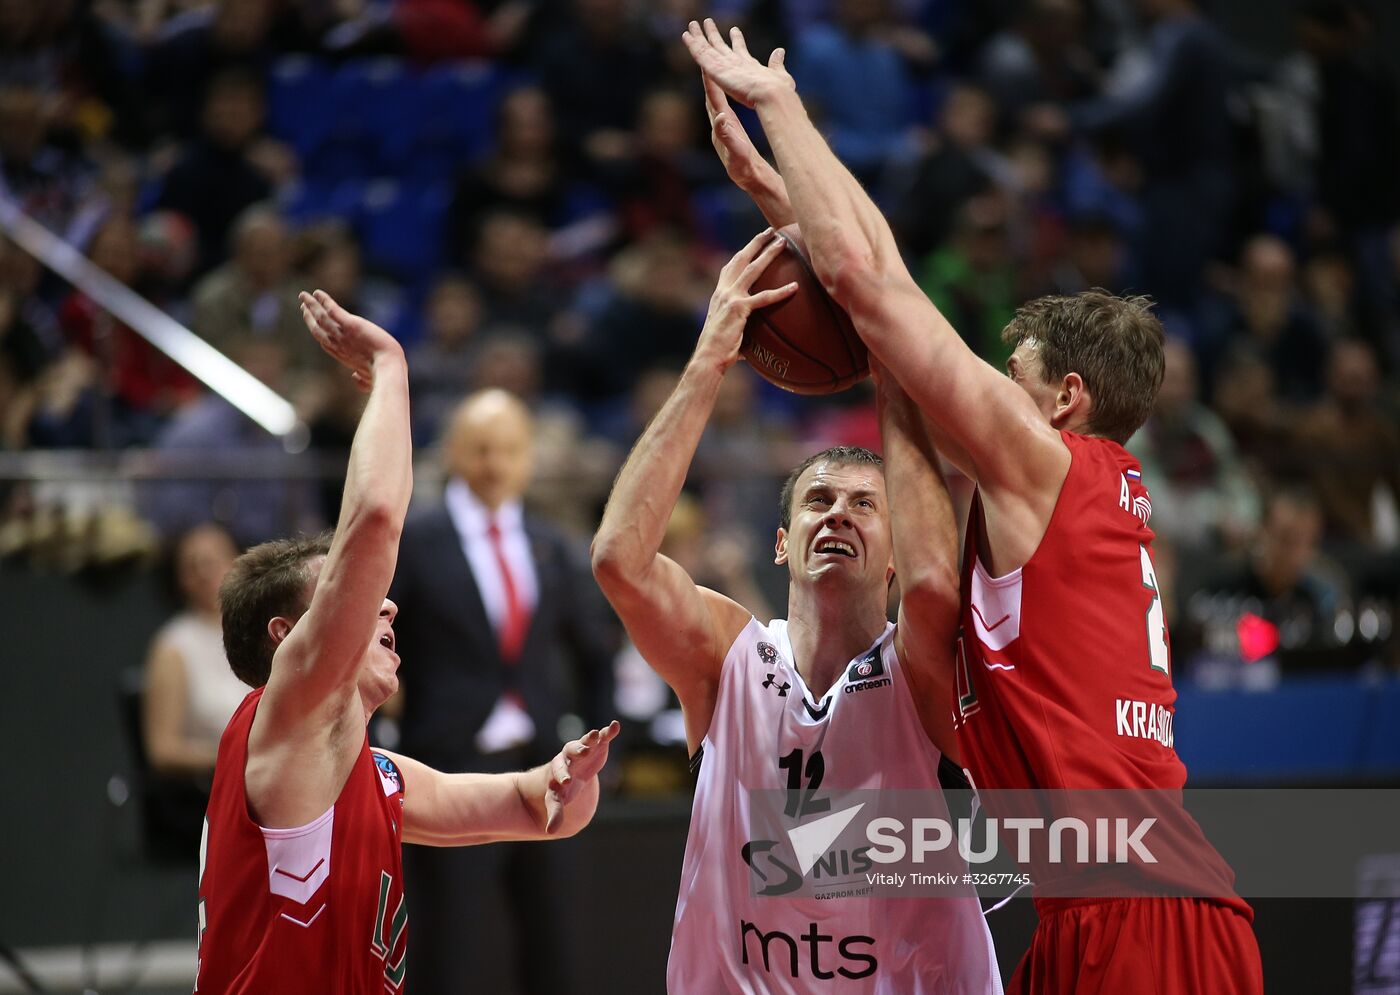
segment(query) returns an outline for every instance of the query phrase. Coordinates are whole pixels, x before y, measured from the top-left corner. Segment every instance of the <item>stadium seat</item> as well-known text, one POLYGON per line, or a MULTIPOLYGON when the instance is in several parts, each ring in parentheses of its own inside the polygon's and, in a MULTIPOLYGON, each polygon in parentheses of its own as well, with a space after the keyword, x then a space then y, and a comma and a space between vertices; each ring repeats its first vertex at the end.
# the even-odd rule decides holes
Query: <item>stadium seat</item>
POLYGON ((357 217, 357 228, 367 264, 373 269, 413 284, 432 273, 441 262, 442 223, 450 197, 450 188, 445 184, 414 184, 385 179, 371 182, 365 186, 357 217))

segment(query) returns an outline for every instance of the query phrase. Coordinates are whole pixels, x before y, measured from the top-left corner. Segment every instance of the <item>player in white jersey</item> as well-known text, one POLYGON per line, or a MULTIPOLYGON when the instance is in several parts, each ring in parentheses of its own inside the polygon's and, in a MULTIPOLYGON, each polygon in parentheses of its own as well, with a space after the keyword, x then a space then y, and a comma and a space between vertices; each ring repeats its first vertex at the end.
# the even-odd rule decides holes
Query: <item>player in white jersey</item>
POLYGON ((975 894, 951 898, 861 896, 831 897, 755 894, 752 874, 764 880, 778 865, 759 865, 768 842, 750 838, 750 790, 798 788, 806 797, 843 789, 903 789, 931 793, 934 816, 948 817, 939 788, 940 764, 958 770, 952 724, 953 658, 958 608, 957 540, 953 514, 921 417, 891 379, 877 369, 885 463, 867 450, 839 446, 804 461, 784 486, 774 559, 790 573, 788 619, 762 624, 730 598, 697 586, 679 565, 659 553, 666 525, 726 372, 736 361, 748 313, 787 297, 793 287, 749 294, 753 280, 782 248, 769 231, 757 237, 723 269, 700 340, 675 391, 644 433, 620 473, 593 546, 594 572, 642 655, 676 692, 683 708, 689 749, 700 766, 673 933, 667 988, 673 993, 803 993, 832 991, 886 995, 990 995, 1001 990, 990 939, 975 894), (901 592, 899 623, 887 621, 887 592, 897 569, 901 592))

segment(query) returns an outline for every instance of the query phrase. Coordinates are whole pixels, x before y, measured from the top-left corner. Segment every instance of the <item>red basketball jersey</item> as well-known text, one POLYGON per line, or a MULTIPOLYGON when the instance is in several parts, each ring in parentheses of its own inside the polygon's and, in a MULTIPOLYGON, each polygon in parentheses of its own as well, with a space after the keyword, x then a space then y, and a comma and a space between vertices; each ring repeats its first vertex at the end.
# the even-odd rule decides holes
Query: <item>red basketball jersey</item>
POLYGON ((221 739, 201 846, 197 993, 338 993, 361 995, 402 992, 406 968, 407 912, 403 902, 401 859, 403 783, 399 769, 386 757, 370 750, 367 739, 337 800, 322 816, 306 826, 289 829, 261 829, 249 815, 244 778, 249 733, 263 689, 250 692, 231 719, 221 739))
MULTIPOLYGON (((1061 432, 1072 459, 1046 532, 1030 561, 1001 578, 990 577, 977 552, 985 532, 980 499, 975 499, 969 518, 963 572, 963 616, 958 661, 958 698, 955 716, 964 762, 978 789, 1157 789, 1152 802, 1181 810, 1171 794, 1183 788, 1187 771, 1174 750, 1174 701, 1169 644, 1151 551, 1150 502, 1138 461, 1113 441, 1061 432)), ((1183 811, 1173 822, 1183 844, 1210 869, 1211 892, 1246 910, 1230 890, 1234 875, 1183 811)))

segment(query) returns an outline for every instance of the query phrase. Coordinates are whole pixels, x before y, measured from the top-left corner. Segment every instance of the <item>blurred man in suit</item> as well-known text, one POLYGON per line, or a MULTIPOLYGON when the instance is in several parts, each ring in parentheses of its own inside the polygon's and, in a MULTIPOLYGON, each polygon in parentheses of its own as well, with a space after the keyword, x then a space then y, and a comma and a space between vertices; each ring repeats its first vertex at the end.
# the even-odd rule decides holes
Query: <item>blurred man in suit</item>
MULTIPOLYGON (((468 396, 449 419, 442 448, 449 478, 441 502, 408 518, 391 595, 402 611, 396 630, 402 656, 413 663, 403 668, 402 749, 444 771, 512 771, 557 753, 560 721, 565 714, 601 715, 611 699, 611 662, 617 647, 616 624, 592 578, 586 556, 560 533, 523 511, 522 500, 532 473, 532 420, 524 404, 506 391, 488 390, 468 396)), ((540 850, 509 846, 446 851, 409 847, 404 858, 415 938, 412 970, 419 995, 514 989, 509 978, 488 984, 481 971, 492 962, 517 966, 515 983, 530 995, 562 990, 564 966, 556 938, 561 898, 549 888, 551 859, 540 850), (494 923, 505 904, 516 935, 516 958, 500 957, 494 923)))

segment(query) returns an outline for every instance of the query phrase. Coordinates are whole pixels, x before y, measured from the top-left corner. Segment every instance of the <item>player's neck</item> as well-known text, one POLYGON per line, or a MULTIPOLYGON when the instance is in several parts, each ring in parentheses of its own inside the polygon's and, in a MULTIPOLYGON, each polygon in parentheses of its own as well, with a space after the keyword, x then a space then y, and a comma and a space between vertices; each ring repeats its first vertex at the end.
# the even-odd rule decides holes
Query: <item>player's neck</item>
POLYGON ((872 592, 868 605, 848 591, 827 591, 817 588, 799 589, 795 584, 789 594, 788 635, 796 666, 814 697, 821 698, 840 677, 850 660, 865 651, 882 632, 886 623, 884 592, 872 592))

